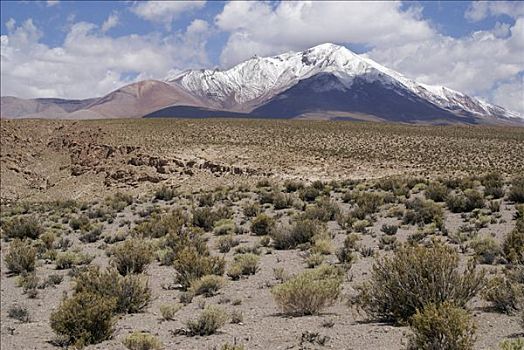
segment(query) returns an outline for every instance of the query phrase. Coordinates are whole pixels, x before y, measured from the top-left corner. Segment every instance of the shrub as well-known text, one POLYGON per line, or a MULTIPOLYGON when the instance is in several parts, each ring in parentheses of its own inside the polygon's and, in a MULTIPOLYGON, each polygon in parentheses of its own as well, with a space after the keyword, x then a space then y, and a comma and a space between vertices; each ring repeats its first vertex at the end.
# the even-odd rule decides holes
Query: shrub
POLYGON ((501 253, 501 248, 499 244, 490 236, 484 236, 486 237, 478 238, 474 239, 470 244, 472 249, 474 250, 477 261, 483 264, 492 264, 495 260, 501 253))
POLYGON ((312 268, 316 267, 320 265, 324 262, 324 257, 322 254, 318 253, 312 253, 311 255, 310 253, 306 259, 306 264, 308 268, 312 268))
POLYGON ((283 283, 272 288, 271 292, 276 302, 284 313, 297 316, 317 314, 324 308, 333 304, 338 297, 341 291, 343 279, 341 270, 335 267, 323 265, 315 269, 305 271, 283 283))
POLYGON ((181 305, 177 304, 164 304, 160 306, 160 313, 163 321, 173 320, 175 315, 182 307, 181 305))
POLYGON ((226 313, 223 309, 215 305, 206 306, 206 307, 196 320, 189 320, 186 324, 192 334, 195 335, 205 336, 214 334, 215 332, 227 322, 228 317, 226 313))
POLYGON ((483 292, 482 295, 484 299, 491 303, 496 310, 507 314, 511 314, 520 309, 520 304, 524 299, 524 285, 515 283, 508 278, 500 276, 497 276, 490 280, 487 287, 483 292))
POLYGON ((227 273, 231 278, 235 280, 239 278, 244 275, 254 275, 258 268, 259 257, 257 255, 250 253, 246 253, 244 254, 236 255, 233 263, 230 267, 227 273))
POLYGON ((326 234, 316 236, 313 240, 315 242, 311 248, 311 252, 315 254, 317 253, 323 255, 330 255, 333 249, 333 244, 331 238, 326 234))
MULTIPOLYGON (((359 208, 363 213, 368 214, 372 214, 378 212, 379 208, 384 202, 383 198, 380 194, 376 193, 366 192, 360 192, 356 194, 355 201, 359 208)), ((363 219, 363 217, 360 218, 363 219)))
POLYGON ((157 338, 150 334, 145 332, 139 332, 135 331, 127 336, 122 342, 124 346, 125 346, 130 350, 158 350, 163 349, 163 345, 157 338))
POLYGON ((147 265, 153 260, 153 252, 149 243, 142 239, 128 239, 122 243, 119 243, 116 247, 111 250, 112 255, 111 260, 112 263, 117 269, 121 275, 126 275, 132 273, 142 273, 147 265))
POLYGON ((427 187, 425 191, 425 197, 436 202, 444 202, 446 199, 449 192, 448 187, 444 185, 439 182, 431 182, 427 187))
POLYGON ((178 273, 177 280, 182 286, 184 288, 190 287, 192 281, 196 280, 206 275, 220 275, 224 274, 225 262, 224 258, 200 254, 194 247, 186 247, 179 253, 174 262, 174 266, 178 273))
POLYGON ((27 238, 32 239, 37 239, 40 235, 44 233, 44 229, 35 217, 16 217, 2 224, 5 236, 10 239, 18 238, 19 239, 23 239, 27 238))
POLYGON ((457 213, 462 212, 469 212, 475 209, 484 208, 485 204, 484 198, 482 193, 476 190, 472 189, 467 189, 461 194, 450 194, 447 199, 446 203, 450 211, 457 213))
POLYGON ((274 245, 276 249, 291 249, 297 247, 298 245, 310 242, 313 237, 318 235, 324 230, 316 221, 308 219, 298 219, 291 228, 280 228, 272 232, 272 237, 274 241, 274 245))
POLYGON ((259 214, 257 217, 252 220, 251 227, 251 231, 257 235, 265 235, 270 234, 273 229, 274 225, 274 220, 268 216, 264 214, 259 214))
POLYGON ((57 254, 55 261, 56 269, 60 270, 67 269, 71 268, 76 265, 80 265, 89 264, 93 260, 94 256, 90 256, 86 254, 72 252, 68 251, 64 252, 61 252, 57 254))
POLYGON ((397 225, 393 225, 383 224, 381 228, 381 230, 384 234, 389 235, 394 235, 396 234, 398 230, 398 226, 397 225))
POLYGON ((80 230, 78 229, 88 230, 90 227, 90 221, 88 217, 84 215, 81 215, 71 219, 69 222, 70 227, 74 230, 80 230))
POLYGON ((411 320, 411 328, 414 334, 409 343, 408 349, 417 350, 432 350, 436 349, 443 350, 470 350, 474 349, 475 335, 475 325, 471 317, 467 311, 448 302, 440 304, 429 304, 422 310, 418 310, 411 320))
POLYGON ((524 338, 517 338, 515 339, 507 339, 503 340, 500 344, 500 349, 503 350, 520 350, 524 349, 524 338))
POLYGON ((345 264, 350 267, 355 259, 354 253, 357 248, 357 241, 361 238, 355 234, 350 234, 345 238, 343 247, 338 250, 336 254, 338 259, 340 263, 345 264))
POLYGON ((7 313, 9 317, 17 320, 23 323, 25 323, 29 322, 30 318, 29 317, 29 313, 27 307, 22 306, 18 305, 13 305, 13 306, 9 308, 7 313))
POLYGON ((278 210, 283 209, 290 208, 292 205, 293 201, 293 197, 289 195, 285 194, 281 192, 277 192, 274 196, 273 195, 272 202, 274 206, 274 209, 278 210))
POLYGON ((226 253, 230 251, 232 247, 238 246, 239 242, 239 241, 235 239, 232 235, 227 235, 219 238, 217 242, 217 247, 220 253, 226 253))
POLYGON ((448 195, 446 200, 446 204, 448 208, 451 212, 456 213, 465 212, 466 210, 466 197, 461 194, 460 194, 453 193, 448 195))
POLYGON ((432 303, 452 302, 459 306, 463 306, 484 287, 485 272, 476 273, 474 265, 469 264, 465 271, 459 271, 459 255, 454 249, 439 242, 435 241, 431 247, 419 246, 404 246, 399 248, 393 256, 380 259, 372 267, 371 280, 357 287, 358 294, 354 300, 358 307, 369 315, 375 318, 388 321, 403 322, 407 321, 415 312, 432 303))
POLYGON ((114 325, 113 312, 116 302, 114 298, 108 298, 92 293, 82 292, 75 295, 62 301, 57 310, 51 314, 50 323, 52 329, 59 335, 67 337, 68 342, 73 344, 77 347, 82 347, 89 344, 95 344, 103 341, 109 338, 112 334, 114 325))
POLYGON ((102 227, 95 227, 93 228, 87 232, 83 233, 79 238, 81 242, 86 243, 93 243, 99 240, 102 233, 102 227))
POLYGON ((303 216, 308 219, 317 220, 325 222, 329 221, 334 220, 336 215, 340 212, 338 205, 333 201, 328 198, 330 197, 324 197, 317 201, 317 203, 313 206, 309 206, 303 216))
POLYGON ((151 298, 151 292, 148 283, 147 277, 140 275, 130 275, 123 277, 114 269, 102 271, 97 267, 92 267, 80 274, 75 279, 76 284, 75 287, 75 293, 87 293, 96 294, 108 299, 115 299, 116 302, 114 311, 120 313, 136 313, 142 311, 148 304, 151 298))
POLYGON ((207 231, 209 231, 213 228, 214 224, 218 219, 213 211, 208 206, 203 208, 196 208, 193 212, 193 221, 192 221, 194 226, 199 227, 207 231))
POLYGON ((481 183, 484 187, 484 192, 485 196, 490 196, 496 199, 504 197, 505 192, 503 186, 504 186, 503 179, 502 175, 498 173, 489 173, 481 178, 481 183))
POLYGON ((175 196, 176 195, 176 191, 172 188, 166 187, 167 186, 163 186, 155 192, 154 197, 156 199, 161 200, 168 201, 172 200, 175 196))
POLYGON ((524 176, 520 176, 512 180, 512 182, 508 195, 508 199, 516 203, 524 203, 524 176))
POLYGON ((310 202, 314 201, 320 194, 320 190, 312 186, 307 186, 301 190, 299 195, 301 199, 305 201, 310 202))
POLYGON ((288 179, 284 181, 284 185, 286 192, 290 193, 291 192, 295 192, 304 188, 304 183, 298 180, 288 179))
POLYGON ((259 215, 261 208, 260 210, 260 205, 257 203, 250 203, 245 206, 244 205, 243 211, 244 215, 249 218, 259 215))
POLYGON ((229 219, 223 219, 214 223, 214 227, 213 232, 216 235, 230 235, 235 233, 236 226, 233 220, 229 219))
POLYGON ((440 228, 443 224, 443 219, 444 217, 442 207, 430 200, 422 200, 418 198, 406 203, 406 210, 404 215, 403 222, 409 224, 415 224, 420 226, 428 224, 435 223, 440 228))
POLYGON ((4 260, 9 271, 15 274, 20 274, 26 272, 30 272, 35 270, 36 250, 30 243, 26 241, 22 241, 19 239, 15 239, 10 243, 8 252, 5 256, 4 260))
POLYGON ((206 275, 197 280, 192 281, 190 289, 195 295, 203 295, 207 297, 213 296, 217 293, 219 289, 223 288, 226 284, 226 282, 222 276, 210 275, 206 275))
POLYGON ((502 246, 502 249, 505 257, 510 263, 517 264, 524 264, 524 229, 519 229, 517 225, 517 227, 508 233, 504 239, 502 246))

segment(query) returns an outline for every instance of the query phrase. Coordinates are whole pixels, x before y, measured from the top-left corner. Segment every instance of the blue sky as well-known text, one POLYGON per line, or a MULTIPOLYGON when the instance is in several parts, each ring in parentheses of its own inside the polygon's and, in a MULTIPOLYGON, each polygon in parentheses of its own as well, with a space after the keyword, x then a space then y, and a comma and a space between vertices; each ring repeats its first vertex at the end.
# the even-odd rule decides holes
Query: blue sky
POLYGON ((54 96, 80 98, 103 94, 135 80, 149 78, 160 79, 188 68, 211 67, 229 67, 255 54, 266 56, 291 50, 298 51, 327 41, 341 44, 421 82, 447 86, 523 112, 524 46, 524 6, 522 2, 491 2, 473 3, 468 1, 368 2, 234 2, 206 1, 201 2, 71 1, 1 1, 2 66, 2 94, 24 97, 54 96))

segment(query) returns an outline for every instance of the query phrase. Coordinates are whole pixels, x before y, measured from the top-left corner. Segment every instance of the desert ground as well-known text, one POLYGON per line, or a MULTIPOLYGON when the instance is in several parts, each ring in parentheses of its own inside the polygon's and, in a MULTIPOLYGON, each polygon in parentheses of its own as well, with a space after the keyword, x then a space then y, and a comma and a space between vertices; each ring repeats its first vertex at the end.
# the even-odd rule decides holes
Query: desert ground
MULTIPOLYGON (((380 123, 293 120, 193 119, 146 119, 138 120, 67 121, 61 120, 1 120, 1 349, 56 349, 61 347, 103 349, 413 349, 417 322, 400 311, 394 311, 395 297, 387 303, 379 298, 380 266, 393 274, 396 260, 430 251, 447 263, 434 267, 431 259, 413 260, 413 271, 445 271, 427 295, 446 287, 460 316, 444 321, 470 330, 473 349, 521 348, 517 339, 524 336, 524 128, 476 126, 422 126, 380 123), (77 329, 95 315, 108 317, 107 335, 97 323, 99 339, 77 329), (194 321, 202 314, 208 315, 200 324, 194 321), (296 282, 304 275, 311 284, 296 282), (131 333, 141 340, 129 341, 131 333), (323 277, 310 277, 318 271, 323 277)), ((398 302, 411 300, 410 291, 399 290, 398 302)))

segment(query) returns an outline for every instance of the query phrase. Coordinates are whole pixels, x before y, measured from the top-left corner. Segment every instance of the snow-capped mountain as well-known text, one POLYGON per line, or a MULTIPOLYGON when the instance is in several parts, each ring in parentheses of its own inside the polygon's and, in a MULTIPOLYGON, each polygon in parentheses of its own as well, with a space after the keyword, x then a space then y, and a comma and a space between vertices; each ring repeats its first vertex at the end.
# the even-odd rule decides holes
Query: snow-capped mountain
POLYGON ((1 118, 68 118, 72 119, 139 117, 235 117, 347 119, 407 122, 411 123, 524 124, 523 116, 446 87, 421 84, 364 56, 356 54, 344 47, 332 44, 322 44, 301 52, 290 52, 271 57, 254 57, 227 70, 212 69, 190 70, 167 78, 163 81, 153 80, 137 82, 123 87, 103 97, 79 101, 52 99, 23 100, 12 97, 1 97, 1 118))
MULTIPOLYGON (((178 85, 195 95, 210 102, 211 107, 235 111, 250 112, 281 93, 303 81, 319 74, 330 74, 337 79, 330 81, 334 89, 351 91, 354 81, 377 82, 393 90, 397 89, 400 95, 406 91, 436 106, 454 114, 492 118, 519 118, 518 114, 442 86, 434 86, 418 83, 361 55, 356 54, 344 47, 328 43, 316 46, 302 52, 290 52, 271 57, 254 57, 227 70, 191 70, 167 79, 168 83, 178 85)), ((321 86, 324 92, 329 90, 331 86, 321 86)))

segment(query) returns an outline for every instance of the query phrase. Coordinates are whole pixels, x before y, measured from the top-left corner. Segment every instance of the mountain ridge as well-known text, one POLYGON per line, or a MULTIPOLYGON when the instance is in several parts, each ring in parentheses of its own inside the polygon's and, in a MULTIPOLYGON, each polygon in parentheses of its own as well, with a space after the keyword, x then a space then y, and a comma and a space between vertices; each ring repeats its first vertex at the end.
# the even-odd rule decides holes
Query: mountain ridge
POLYGON ((227 70, 211 69, 188 70, 161 80, 147 80, 127 85, 97 99, 79 100, 56 99, 57 103, 53 104, 53 99, 41 99, 25 100, 2 96, 2 118, 51 117, 69 119, 163 117, 196 117, 200 111, 211 116, 237 116, 296 118, 328 111, 337 119, 337 111, 341 116, 348 113, 370 115, 385 121, 420 122, 445 121, 451 123, 482 124, 524 124, 524 120, 519 114, 445 87, 419 83, 366 57, 354 53, 343 46, 327 43, 299 52, 289 52, 269 57, 253 57, 227 70))

